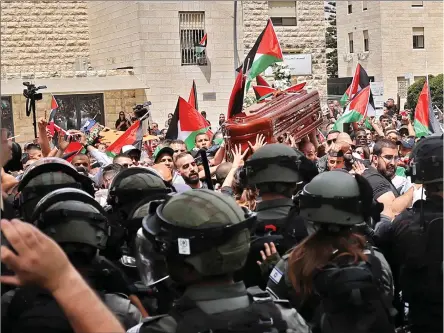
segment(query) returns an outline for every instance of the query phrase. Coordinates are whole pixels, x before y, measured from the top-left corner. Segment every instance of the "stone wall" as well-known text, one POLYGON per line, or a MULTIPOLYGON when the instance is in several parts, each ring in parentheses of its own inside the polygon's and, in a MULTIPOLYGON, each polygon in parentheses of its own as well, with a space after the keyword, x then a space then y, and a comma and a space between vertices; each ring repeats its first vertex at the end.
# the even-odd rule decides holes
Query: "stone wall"
MULTIPOLYGON (((162 127, 166 120, 168 113, 174 112, 178 96, 188 99, 193 79, 197 84, 199 111, 205 110, 211 123, 217 124, 219 112, 226 114, 230 95, 235 79, 233 28, 233 1, 142 1, 136 2, 114 1, 88 2, 91 40, 91 65, 96 69, 116 67, 133 66, 135 75, 150 88, 148 98, 152 103, 153 119, 162 127), (205 31, 208 35, 207 56, 208 66, 188 65, 181 66, 181 57, 179 23, 179 15, 181 11, 189 12, 205 11, 205 31), (216 93, 216 100, 203 100, 203 93, 216 93)), ((243 54, 242 37, 242 4, 238 1, 238 52, 241 59, 243 54)))
MULTIPOLYGON (((295 79, 299 82, 307 81, 307 86, 319 91, 321 97, 326 96, 327 90, 326 51, 325 36, 324 5, 324 1, 297 1, 297 26, 276 26, 275 31, 280 42, 283 53, 289 52, 293 53, 312 54, 312 76, 300 76, 295 79)), ((251 49, 260 33, 264 28, 269 15, 268 1, 242 1, 244 22, 244 44, 246 54, 251 49)))
POLYGON ((89 55, 89 37, 86 1, 9 1, 1 0, 1 73, 22 72, 39 72, 61 70, 74 70, 74 64, 79 59, 86 62, 89 55))
MULTIPOLYGON (((413 77, 426 76, 426 59, 428 73, 435 75, 443 72, 443 48, 444 28, 442 23, 443 1, 423 1, 423 7, 412 7, 412 1, 367 1, 367 10, 363 10, 361 1, 352 1, 352 13, 348 14, 347 1, 337 1, 338 67, 338 77, 348 77, 352 76, 358 62, 365 68, 369 76, 374 76, 376 81, 383 82, 384 88, 384 99, 392 98, 396 100, 398 92, 398 78, 404 80, 406 74, 411 73, 413 77), (413 49, 412 27, 424 27, 425 49, 413 49), (343 56, 349 53, 348 46, 348 35, 353 31, 354 51, 349 62, 345 61, 343 56), (363 30, 368 30, 369 36, 369 51, 364 53, 363 30), (365 58, 358 58, 358 54, 364 54, 365 58)), ((406 100, 402 97, 401 104, 406 100)))

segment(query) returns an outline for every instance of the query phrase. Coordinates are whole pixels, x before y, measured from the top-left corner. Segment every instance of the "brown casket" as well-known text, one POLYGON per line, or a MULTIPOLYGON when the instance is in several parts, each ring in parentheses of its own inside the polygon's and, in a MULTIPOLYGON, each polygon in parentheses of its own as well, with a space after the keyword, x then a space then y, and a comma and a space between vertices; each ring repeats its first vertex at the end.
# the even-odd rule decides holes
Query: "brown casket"
POLYGON ((242 151, 248 148, 248 140, 254 145, 257 134, 263 134, 266 138, 267 143, 273 143, 277 142, 277 138, 287 133, 293 135, 297 141, 318 128, 322 123, 322 116, 318 91, 308 93, 304 90, 297 93, 283 94, 266 103, 256 104, 244 110, 243 114, 232 118, 225 123, 224 132, 227 144, 227 152, 231 152, 234 146, 240 144, 242 145, 242 151))

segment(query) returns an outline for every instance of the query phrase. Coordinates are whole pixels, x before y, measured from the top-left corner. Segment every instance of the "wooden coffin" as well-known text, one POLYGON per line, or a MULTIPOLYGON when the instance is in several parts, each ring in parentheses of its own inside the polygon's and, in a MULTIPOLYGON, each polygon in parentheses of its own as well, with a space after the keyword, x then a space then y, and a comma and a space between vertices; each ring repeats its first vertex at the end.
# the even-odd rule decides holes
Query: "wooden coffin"
POLYGON ((230 119, 225 123, 224 130, 224 134, 226 138, 228 153, 235 145, 242 144, 242 151, 248 147, 248 140, 254 145, 257 134, 263 134, 266 138, 267 143, 275 143, 279 137, 287 133, 293 135, 297 141, 318 128, 322 123, 322 115, 318 91, 308 93, 304 90, 297 93, 287 94, 283 94, 266 103, 256 104, 246 109, 240 116, 230 119))

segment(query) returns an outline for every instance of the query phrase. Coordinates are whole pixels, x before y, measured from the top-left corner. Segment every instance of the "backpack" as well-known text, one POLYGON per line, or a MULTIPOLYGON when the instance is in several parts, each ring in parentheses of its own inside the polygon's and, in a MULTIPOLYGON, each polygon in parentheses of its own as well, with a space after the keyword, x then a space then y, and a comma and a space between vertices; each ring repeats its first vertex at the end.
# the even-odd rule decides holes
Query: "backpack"
POLYGON ((250 301, 250 305, 246 308, 242 308, 231 311, 213 314, 208 314, 199 308, 196 303, 188 298, 181 298, 174 306, 169 315, 173 317, 177 323, 176 333, 195 333, 199 332, 224 333, 243 333, 280 332, 285 333, 288 326, 286 322, 282 317, 280 310, 274 303, 269 294, 257 288, 249 288, 247 291, 250 301))
POLYGON ((394 333, 392 318, 396 313, 391 304, 391 300, 385 295, 382 286, 382 267, 378 258, 374 256, 373 251, 369 254, 366 262, 351 263, 349 256, 337 257, 340 252, 336 251, 328 264, 314 274, 313 283, 315 294, 320 297, 320 303, 314 315, 315 326, 323 333, 394 333))

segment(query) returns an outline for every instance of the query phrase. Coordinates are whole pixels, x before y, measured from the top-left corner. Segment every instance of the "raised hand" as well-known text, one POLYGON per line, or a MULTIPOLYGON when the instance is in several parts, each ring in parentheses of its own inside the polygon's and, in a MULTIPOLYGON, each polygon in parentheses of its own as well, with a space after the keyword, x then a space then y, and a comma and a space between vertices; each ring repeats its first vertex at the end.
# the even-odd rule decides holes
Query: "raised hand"
POLYGON ((256 141, 254 147, 250 141, 248 141, 248 144, 253 153, 257 151, 258 149, 267 144, 265 136, 262 134, 258 134, 256 137, 256 141))
POLYGON ((231 151, 233 158, 233 163, 232 161, 233 166, 232 167, 237 169, 239 167, 243 165, 244 161, 244 159, 249 150, 249 148, 248 148, 242 153, 241 149, 241 145, 237 145, 239 146, 235 146, 231 151))

